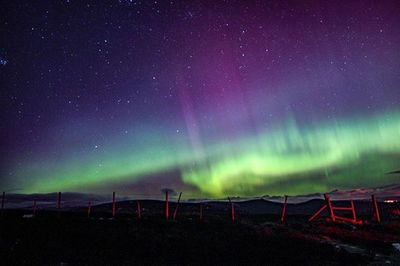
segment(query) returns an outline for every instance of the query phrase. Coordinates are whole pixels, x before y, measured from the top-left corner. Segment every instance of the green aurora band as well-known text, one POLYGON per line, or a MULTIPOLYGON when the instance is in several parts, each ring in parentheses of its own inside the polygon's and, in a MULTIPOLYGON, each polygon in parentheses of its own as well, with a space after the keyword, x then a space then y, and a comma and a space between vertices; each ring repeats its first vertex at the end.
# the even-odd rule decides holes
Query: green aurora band
POLYGON ((277 189, 269 192, 275 193, 279 192, 292 194, 309 192, 319 192, 338 187, 369 185, 387 184, 394 180, 384 176, 384 172, 399 166, 400 150, 400 114, 385 115, 368 119, 338 122, 300 130, 292 119, 284 128, 260 135, 256 138, 236 144, 239 147, 227 146, 228 152, 216 162, 192 171, 186 171, 183 176, 185 181, 196 185, 204 192, 217 196, 222 196, 227 194, 252 195, 260 187, 272 186, 277 189), (279 189, 273 184, 281 184, 288 180, 288 186, 283 186, 279 189), (306 179, 317 176, 317 181, 306 179), (303 183, 299 188, 297 183, 303 183), (305 177, 306 183, 302 181, 305 177))
POLYGON ((64 157, 35 160, 29 160, 16 170, 16 185, 23 183, 24 193, 62 191, 90 192, 90 188, 100 184, 108 185, 124 182, 134 184, 149 174, 162 176, 164 172, 179 169, 183 183, 196 187, 198 191, 185 196, 197 196, 220 197, 229 195, 246 196, 262 195, 266 193, 275 194, 294 194, 320 192, 336 188, 349 188, 390 184, 397 181, 397 177, 383 174, 400 167, 400 111, 388 111, 367 117, 309 123, 305 126, 299 126, 293 118, 288 118, 284 124, 265 128, 256 134, 243 136, 232 140, 219 139, 211 143, 203 144, 201 152, 193 149, 188 138, 171 137, 157 129, 147 129, 130 142, 123 140, 108 144, 108 151, 95 156, 90 153, 68 155, 64 157))

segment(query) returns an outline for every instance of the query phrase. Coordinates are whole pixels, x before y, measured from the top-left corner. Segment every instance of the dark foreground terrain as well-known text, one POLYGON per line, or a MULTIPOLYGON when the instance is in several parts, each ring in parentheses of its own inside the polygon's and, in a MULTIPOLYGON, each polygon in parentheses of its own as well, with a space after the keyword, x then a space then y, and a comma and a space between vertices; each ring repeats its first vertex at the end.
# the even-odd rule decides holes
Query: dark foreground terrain
POLYGON ((111 219, 109 213, 97 213, 94 217, 86 218, 84 212, 64 212, 59 215, 55 212, 43 211, 33 218, 22 218, 23 211, 8 211, 0 218, 0 265, 91 265, 184 264, 194 264, 198 265, 211 264, 217 265, 224 264, 303 265, 400 265, 400 261, 393 244, 400 241, 400 228, 398 220, 381 225, 362 225, 334 224, 324 221, 309 223, 305 222, 303 217, 291 217, 286 226, 275 223, 279 216, 259 216, 249 217, 243 216, 233 224, 226 215, 210 215, 201 221, 195 216, 182 216, 176 221, 167 221, 161 216, 145 216, 139 219, 131 215, 120 215, 115 219, 111 219))

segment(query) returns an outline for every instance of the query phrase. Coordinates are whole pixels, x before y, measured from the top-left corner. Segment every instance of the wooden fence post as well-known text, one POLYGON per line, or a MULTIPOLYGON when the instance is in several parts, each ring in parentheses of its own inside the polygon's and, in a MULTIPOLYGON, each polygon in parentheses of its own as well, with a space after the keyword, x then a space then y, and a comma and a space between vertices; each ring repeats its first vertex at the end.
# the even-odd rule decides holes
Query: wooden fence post
POLYGON ((37 204, 35 199, 33 202, 33 216, 37 215, 36 214, 37 204))
POLYGON ((167 221, 169 218, 169 192, 170 191, 166 190, 166 197, 165 195, 166 199, 165 211, 165 215, 167 221))
POLYGON ((115 217, 116 213, 116 205, 115 196, 115 192, 113 192, 112 207, 112 217, 115 217))
POLYGON ((177 205, 174 211, 173 218, 173 220, 176 220, 177 213, 179 206, 182 193, 181 191, 178 198, 178 200, 177 205))
POLYGON ((288 196, 285 195, 284 202, 282 210, 281 219, 281 223, 284 224, 285 222, 286 212, 287 204, 287 200, 288 196))
POLYGON ((58 192, 57 203, 57 207, 58 217, 60 217, 61 213, 61 192, 58 192))
POLYGON ((230 207, 231 213, 231 217, 233 224, 235 221, 235 209, 233 201, 229 198, 231 197, 228 197, 230 205, 231 209, 230 207))
POLYGON ((5 214, 4 213, 5 198, 5 194, 4 190, 2 194, 1 207, 1 215, 5 214))
POLYGON ((141 210, 140 201, 137 200, 136 202, 137 208, 137 214, 139 219, 141 219, 141 210))
POLYGON ((371 196, 372 200, 373 207, 374 217, 376 220, 376 222, 380 223, 381 221, 379 208, 375 195, 373 195, 371 196))
POLYGON ((88 204, 87 213, 87 217, 90 218, 91 212, 91 204, 92 206, 91 201, 89 201, 88 204))
POLYGON ((335 217, 332 207, 330 199, 328 195, 327 194, 326 192, 324 195, 324 196, 328 210, 330 217, 331 220, 334 221, 335 221, 335 217))
POLYGON ((199 216, 201 222, 203 219, 203 205, 200 201, 199 210, 199 216))

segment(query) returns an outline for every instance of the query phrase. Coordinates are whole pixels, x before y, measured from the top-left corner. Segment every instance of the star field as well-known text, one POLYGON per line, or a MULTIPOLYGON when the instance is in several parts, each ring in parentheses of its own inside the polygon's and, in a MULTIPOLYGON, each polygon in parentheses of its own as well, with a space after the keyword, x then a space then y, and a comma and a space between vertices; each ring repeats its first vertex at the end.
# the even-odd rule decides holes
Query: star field
POLYGON ((125 194, 142 193, 152 195, 167 187, 183 191, 185 196, 201 197, 246 196, 270 194, 300 194, 363 186, 378 186, 398 182, 398 177, 383 174, 400 168, 400 4, 396 1, 317 2, 313 1, 74 1, 14 2, 2 3, 0 57, 1 135, 0 187, 7 191, 38 192, 66 191, 87 192, 107 192, 113 189, 125 194))

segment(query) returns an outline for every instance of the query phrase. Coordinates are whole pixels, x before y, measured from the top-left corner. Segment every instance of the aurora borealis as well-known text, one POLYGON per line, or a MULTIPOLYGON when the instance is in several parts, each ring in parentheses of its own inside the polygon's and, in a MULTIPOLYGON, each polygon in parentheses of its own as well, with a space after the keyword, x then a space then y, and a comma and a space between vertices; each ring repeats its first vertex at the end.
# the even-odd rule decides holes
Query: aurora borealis
POLYGON ((320 1, 112 1, 107 3, 76 1, 62 1, 6 3, 3 12, 0 52, 1 110, 1 156, 0 189, 28 193, 62 191, 100 193, 116 190, 122 194, 155 195, 166 186, 182 192, 185 197, 211 197, 303 194, 369 186, 380 186, 400 182, 399 175, 384 175, 400 168, 400 5, 398 1, 375 2, 371 1, 332 2, 320 1))

